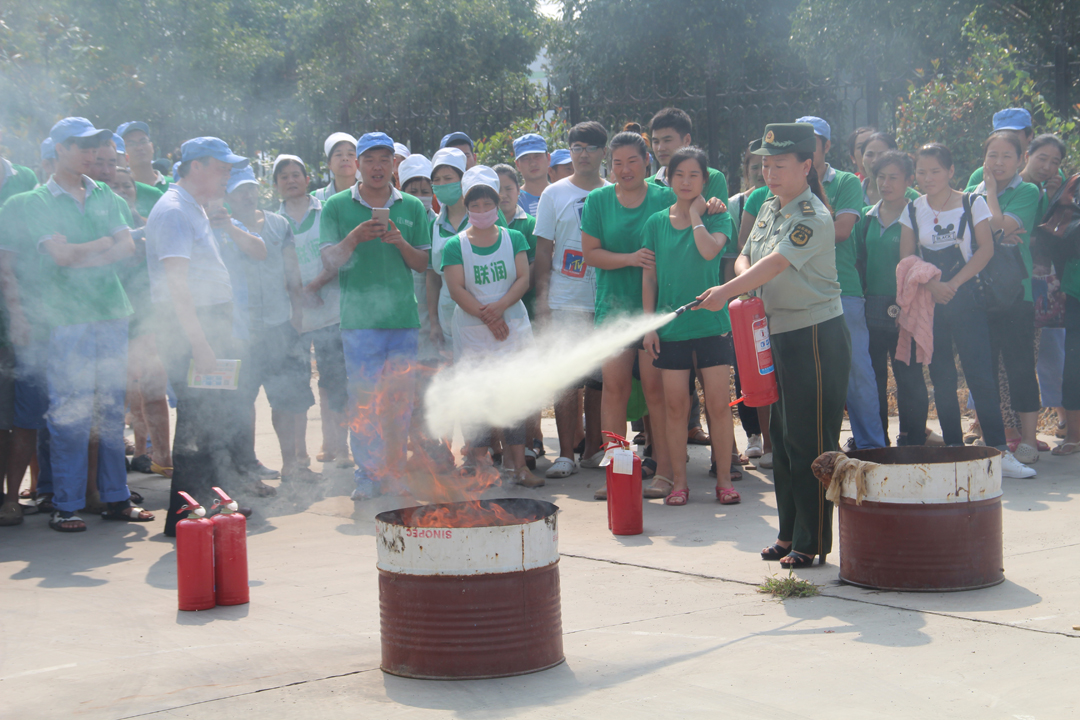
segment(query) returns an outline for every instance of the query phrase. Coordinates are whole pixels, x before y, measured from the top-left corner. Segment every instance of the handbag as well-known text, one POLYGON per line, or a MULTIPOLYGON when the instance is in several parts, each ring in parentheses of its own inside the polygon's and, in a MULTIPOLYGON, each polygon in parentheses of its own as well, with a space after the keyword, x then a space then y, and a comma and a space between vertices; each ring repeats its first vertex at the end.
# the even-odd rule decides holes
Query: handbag
POLYGON ((1034 322, 1035 328, 1064 328, 1065 310, 1065 295, 1060 288, 1060 281, 1057 275, 1052 272, 1046 275, 1033 275, 1032 280, 1032 291, 1035 313, 1034 322))
POLYGON ((868 330, 897 330, 896 321, 900 312, 900 308, 894 296, 869 295, 865 297, 865 317, 868 330))

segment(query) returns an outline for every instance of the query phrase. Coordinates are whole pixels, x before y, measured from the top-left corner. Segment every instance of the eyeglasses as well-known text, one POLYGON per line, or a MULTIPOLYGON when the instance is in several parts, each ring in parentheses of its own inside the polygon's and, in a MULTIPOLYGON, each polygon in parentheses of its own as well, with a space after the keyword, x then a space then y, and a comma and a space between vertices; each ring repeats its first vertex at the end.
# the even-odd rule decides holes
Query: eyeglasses
POLYGON ((569 148, 570 153, 573 155, 578 155, 583 152, 587 152, 593 154, 604 149, 598 146, 592 145, 585 146, 575 145, 569 148))

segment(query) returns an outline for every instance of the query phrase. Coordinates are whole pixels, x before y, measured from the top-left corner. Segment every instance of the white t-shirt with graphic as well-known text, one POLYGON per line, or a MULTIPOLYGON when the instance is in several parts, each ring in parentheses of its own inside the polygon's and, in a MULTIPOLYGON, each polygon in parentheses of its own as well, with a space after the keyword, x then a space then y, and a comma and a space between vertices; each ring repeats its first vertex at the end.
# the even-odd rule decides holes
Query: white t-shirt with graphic
POLYGON ((587 197, 590 191, 581 189, 568 177, 548 186, 541 195, 536 214, 535 236, 553 241, 554 251, 548 297, 549 308, 554 309, 594 312, 596 284, 594 268, 586 266, 581 245, 581 214, 587 197))
MULTIPOLYGON (((928 250, 940 251, 957 244, 960 222, 963 212, 963 205, 937 214, 930 207, 926 196, 921 196, 912 203, 916 211, 916 219, 919 230, 919 244, 928 250)), ((972 222, 970 228, 965 227, 963 233, 959 238, 959 246, 966 263, 972 255, 973 228, 981 222, 990 218, 991 213, 983 197, 974 197, 972 204, 972 222)), ((900 215, 900 222, 908 228, 912 227, 908 210, 900 215)))

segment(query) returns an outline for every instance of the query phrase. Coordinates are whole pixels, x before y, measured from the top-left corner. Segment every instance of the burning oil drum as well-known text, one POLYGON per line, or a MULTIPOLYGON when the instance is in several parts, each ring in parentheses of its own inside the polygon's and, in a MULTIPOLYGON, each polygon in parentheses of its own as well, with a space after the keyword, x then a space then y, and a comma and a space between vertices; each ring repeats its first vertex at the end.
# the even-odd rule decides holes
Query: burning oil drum
POLYGON ((420 679, 477 679, 520 675, 547 669, 563 662, 557 516, 558 507, 547 502, 516 498, 412 507, 382 513, 376 516, 383 672, 420 679))
POLYGON ((840 579, 846 583, 869 588, 904 591, 956 591, 989 587, 1003 582, 1003 557, 1000 452, 990 447, 901 447, 854 451, 848 457, 871 463, 865 468, 862 503, 858 503, 856 483, 846 481, 842 484, 839 508, 840 546, 840 579))

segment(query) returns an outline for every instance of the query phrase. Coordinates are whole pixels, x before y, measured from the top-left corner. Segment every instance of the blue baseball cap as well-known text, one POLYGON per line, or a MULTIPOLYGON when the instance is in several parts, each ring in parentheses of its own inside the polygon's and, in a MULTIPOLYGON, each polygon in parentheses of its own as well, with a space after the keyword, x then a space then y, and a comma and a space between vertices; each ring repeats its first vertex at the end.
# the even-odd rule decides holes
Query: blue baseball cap
POLYGON ((209 156, 223 162, 242 167, 249 163, 248 159, 233 153, 224 141, 215 137, 197 137, 184 142, 181 146, 181 162, 187 162, 209 156))
POLYGON ((821 118, 814 116, 804 116, 796 119, 795 123, 807 123, 813 126, 815 134, 825 138, 825 140, 831 141, 831 129, 828 123, 821 118))
POLYGON ((453 132, 443 137, 440 142, 440 149, 447 147, 450 143, 457 144, 465 143, 469 145, 470 149, 474 149, 474 144, 470 137, 463 132, 457 131, 459 132, 453 132))
POLYGON ((174 182, 178 182, 180 180, 179 173, 179 168, 182 163, 178 161, 173 164, 172 171, 172 175, 174 182))
POLYGON ((255 175, 252 167, 249 164, 241 167, 234 166, 230 174, 226 189, 228 193, 232 193, 240 186, 246 184, 253 184, 258 185, 258 180, 255 175))
POLYGON ((96 129, 89 120, 81 117, 67 117, 56 123, 52 128, 49 136, 57 145, 73 138, 85 138, 94 137, 107 138, 113 134, 108 129, 96 129))
POLYGON ((150 132, 149 127, 145 122, 139 121, 129 121, 121 124, 116 130, 116 134, 122 137, 126 136, 128 132, 137 130, 145 133, 149 137, 150 132))
POLYGON ((993 131, 1006 130, 1025 130, 1033 127, 1031 114, 1028 110, 1021 108, 1008 108, 994 113, 993 120, 993 131))
POLYGON ((40 146, 40 152, 42 160, 50 159, 54 160, 57 158, 55 148, 55 143, 51 137, 45 139, 40 146))
POLYGON ((396 151, 394 142, 391 137, 384 133, 380 132, 371 132, 361 136, 357 142, 356 147, 356 154, 358 158, 364 153, 371 149, 380 148, 384 148, 389 149, 392 153, 396 151))
POLYGON ((550 158, 549 167, 555 167, 561 165, 572 163, 570 151, 564 148, 559 148, 550 153, 550 158))
POLYGON ((533 133, 528 133, 518 138, 513 141, 513 148, 516 160, 527 154, 542 153, 546 154, 548 151, 546 140, 540 135, 533 133))
POLYGON ((123 138, 119 134, 113 133, 112 135, 112 139, 116 147, 117 152, 120 154, 124 154, 126 150, 125 144, 123 138))

